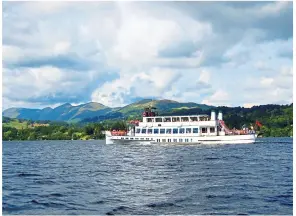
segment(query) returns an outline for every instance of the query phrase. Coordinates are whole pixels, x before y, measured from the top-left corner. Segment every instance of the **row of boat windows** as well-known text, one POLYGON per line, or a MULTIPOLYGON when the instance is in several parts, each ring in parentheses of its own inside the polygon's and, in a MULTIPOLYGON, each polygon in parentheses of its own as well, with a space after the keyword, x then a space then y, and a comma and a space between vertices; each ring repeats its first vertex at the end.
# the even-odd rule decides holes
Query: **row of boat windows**
POLYGON ((209 117, 207 116, 201 116, 199 117, 180 117, 182 118, 178 117, 166 117, 162 118, 162 117, 151 118, 147 118, 147 122, 181 122, 198 121, 209 121, 209 117))
MULTIPOLYGON (((156 139, 156 142, 183 142, 183 141, 184 140, 184 142, 189 142, 193 142, 193 139, 161 139, 156 139)), ((126 138, 122 137, 121 139, 132 140, 151 140, 151 141, 154 139, 150 138, 145 138, 147 139, 143 138, 126 138)))
POLYGON ((160 142, 175 142, 173 143, 180 142, 184 142, 182 141, 187 142, 191 142, 194 140, 192 139, 158 139, 155 141, 160 142))
MULTIPOLYGON (((188 134, 193 133, 197 133, 199 132, 199 128, 163 128, 159 129, 159 128, 150 129, 142 128, 137 128, 136 131, 137 134, 173 134, 184 134, 184 133, 188 134)), ((208 132, 208 128, 204 127, 202 127, 201 130, 202 133, 206 133, 208 132)), ((210 127, 209 129, 210 133, 214 133, 215 132, 215 128, 214 127, 210 127)))
MULTIPOLYGON (((145 138, 133 138, 125 137, 127 138, 121 137, 121 139, 131 140, 135 140, 133 139, 138 140, 145 140, 145 138)), ((153 140, 153 138, 146 138, 146 140, 153 140)))

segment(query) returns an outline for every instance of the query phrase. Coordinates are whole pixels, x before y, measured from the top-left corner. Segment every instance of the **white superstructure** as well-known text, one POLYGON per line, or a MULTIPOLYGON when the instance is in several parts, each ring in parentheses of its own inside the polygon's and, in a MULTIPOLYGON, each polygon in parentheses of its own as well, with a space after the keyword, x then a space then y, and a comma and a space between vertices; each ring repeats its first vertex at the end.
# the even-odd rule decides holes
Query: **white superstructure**
POLYGON ((256 137, 255 132, 245 128, 244 130, 230 130, 225 124, 222 118, 222 112, 219 112, 217 118, 214 111, 211 112, 211 116, 205 115, 167 116, 157 116, 154 111, 153 113, 151 108, 146 108, 144 113, 142 122, 133 122, 134 124, 129 131, 106 131, 106 144, 121 143, 129 143, 133 142, 144 143, 171 143, 194 144, 225 144, 248 143, 254 143, 256 137))

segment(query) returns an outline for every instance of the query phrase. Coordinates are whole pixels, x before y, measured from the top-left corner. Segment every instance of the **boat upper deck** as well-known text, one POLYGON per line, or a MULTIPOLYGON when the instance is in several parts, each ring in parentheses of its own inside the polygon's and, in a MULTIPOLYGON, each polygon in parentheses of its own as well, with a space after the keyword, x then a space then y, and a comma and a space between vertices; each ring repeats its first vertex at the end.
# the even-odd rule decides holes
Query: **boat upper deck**
POLYGON ((214 111, 211 112, 211 116, 205 114, 185 115, 179 115, 181 116, 176 115, 168 116, 169 115, 164 116, 160 116, 159 117, 158 112, 153 111, 157 108, 153 107, 149 107, 144 109, 144 111, 142 115, 144 119, 140 122, 139 120, 136 125, 140 127, 159 127, 180 126, 217 126, 218 124, 218 120, 222 120, 222 114, 219 110, 218 118, 216 118, 216 115, 214 111))
POLYGON ((185 116, 163 116, 147 117, 143 117, 143 123, 164 122, 190 122, 205 121, 209 121, 211 120, 208 115, 187 115, 185 116))

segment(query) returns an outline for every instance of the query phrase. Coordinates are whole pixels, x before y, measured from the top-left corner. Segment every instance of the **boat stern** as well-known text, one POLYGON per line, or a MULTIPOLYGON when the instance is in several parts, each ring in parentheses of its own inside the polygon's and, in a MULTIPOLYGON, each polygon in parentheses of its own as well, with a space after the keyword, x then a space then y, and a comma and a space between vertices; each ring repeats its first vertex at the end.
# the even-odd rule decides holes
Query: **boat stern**
POLYGON ((112 139, 112 135, 110 131, 105 131, 105 136, 106 144, 114 144, 114 141, 112 139))
POLYGON ((114 139, 113 141, 112 136, 107 136, 106 134, 106 144, 114 144, 114 139))

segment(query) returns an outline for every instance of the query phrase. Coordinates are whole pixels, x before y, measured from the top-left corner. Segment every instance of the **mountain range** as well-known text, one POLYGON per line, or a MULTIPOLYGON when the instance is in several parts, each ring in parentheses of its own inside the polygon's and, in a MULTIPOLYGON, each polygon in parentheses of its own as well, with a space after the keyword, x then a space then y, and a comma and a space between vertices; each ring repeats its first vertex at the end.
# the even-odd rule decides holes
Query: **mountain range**
POLYGON ((135 117, 140 115, 143 111, 144 107, 152 106, 157 108, 159 113, 163 113, 170 112, 173 110, 187 109, 196 108, 204 110, 207 110, 213 107, 203 104, 199 104, 191 102, 185 102, 183 103, 171 100, 160 100, 144 99, 137 102, 128 105, 123 107, 119 107, 113 108, 106 106, 100 103, 92 102, 75 106, 73 106, 69 103, 64 104, 55 108, 45 107, 47 108, 41 109, 15 108, 10 108, 3 111, 2 115, 6 117, 13 118, 33 120, 41 120, 60 121, 75 122, 79 122, 87 120, 99 120, 121 118, 135 117))

